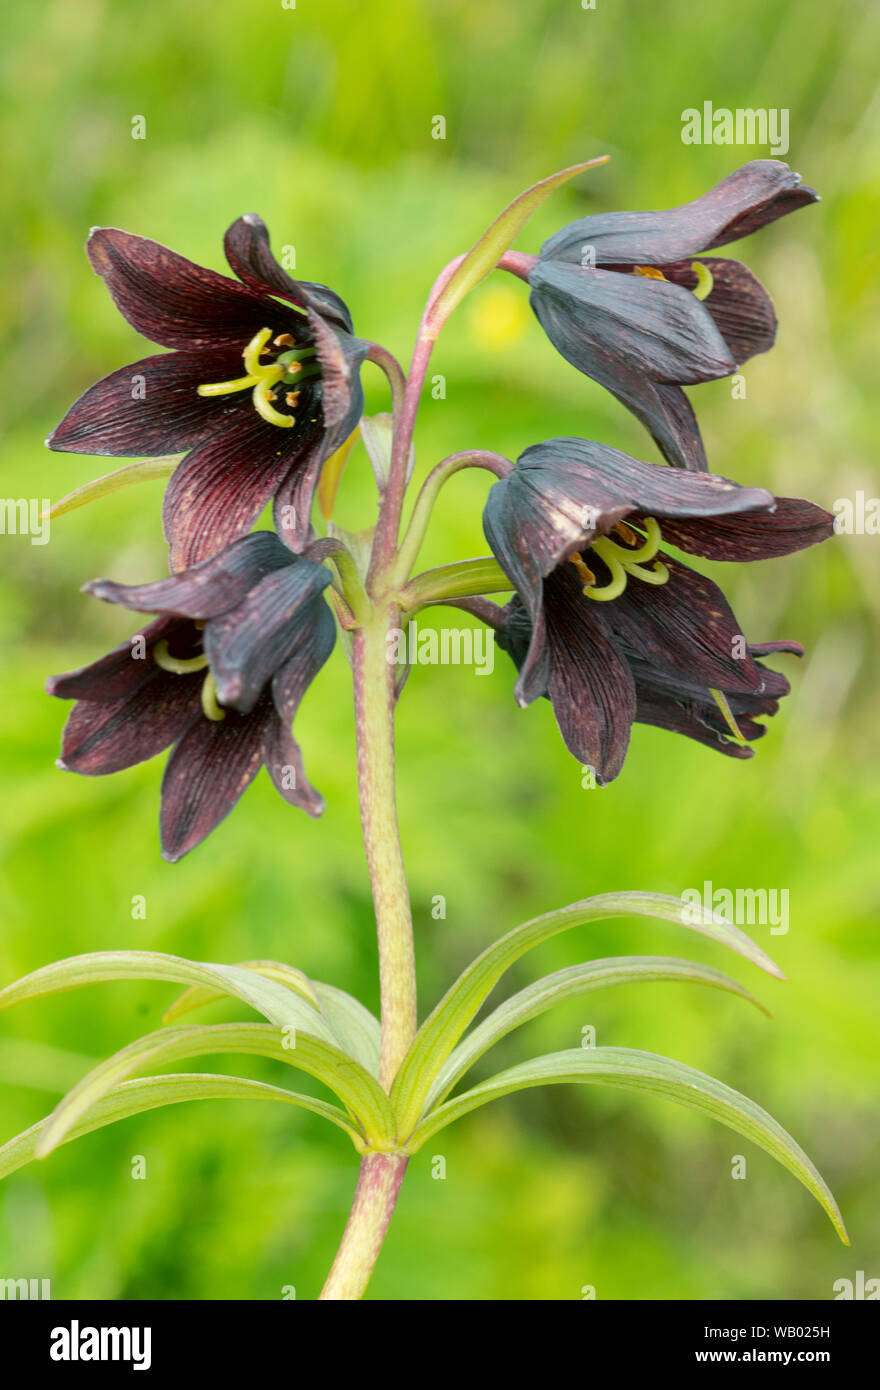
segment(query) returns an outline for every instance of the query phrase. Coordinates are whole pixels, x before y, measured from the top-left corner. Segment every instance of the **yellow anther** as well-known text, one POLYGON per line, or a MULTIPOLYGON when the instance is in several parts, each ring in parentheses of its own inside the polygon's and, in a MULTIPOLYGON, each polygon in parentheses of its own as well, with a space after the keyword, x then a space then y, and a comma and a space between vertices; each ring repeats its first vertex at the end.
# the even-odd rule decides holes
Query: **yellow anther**
POLYGON ((636 532, 628 525, 625 522, 621 521, 615 524, 613 530, 618 533, 625 542, 629 545, 634 545, 638 538, 636 532))
POLYGON ((721 690, 714 688, 709 688, 709 692, 715 701, 735 741, 742 746, 747 746, 748 741, 741 732, 736 722, 728 701, 726 697, 721 690))
POLYGON ((697 284, 692 292, 697 299, 701 301, 705 300, 712 291, 714 284, 714 278, 712 272, 704 262, 695 261, 691 263, 691 268, 697 278, 697 284))
POLYGON ((570 556, 570 561, 574 566, 578 574, 583 581, 585 585, 590 585, 595 584, 596 577, 583 560, 581 553, 577 552, 570 556))
POLYGON ((226 716, 226 712, 218 704, 216 692, 216 683, 213 673, 208 671, 201 689, 201 701, 203 712, 208 719, 214 722, 222 721, 226 716))
POLYGON ((292 348, 296 346, 294 338, 288 333, 283 333, 283 334, 276 336, 273 340, 274 345, 278 347, 290 347, 292 348))
POLYGON ((667 279, 658 267, 637 265, 633 267, 633 273, 640 276, 657 280, 664 281, 667 279))
POLYGON ((191 658, 176 658, 170 654, 167 640, 162 640, 154 646, 152 653, 154 662, 162 669, 177 675, 181 675, 202 670, 208 665, 207 657, 203 655, 191 658))

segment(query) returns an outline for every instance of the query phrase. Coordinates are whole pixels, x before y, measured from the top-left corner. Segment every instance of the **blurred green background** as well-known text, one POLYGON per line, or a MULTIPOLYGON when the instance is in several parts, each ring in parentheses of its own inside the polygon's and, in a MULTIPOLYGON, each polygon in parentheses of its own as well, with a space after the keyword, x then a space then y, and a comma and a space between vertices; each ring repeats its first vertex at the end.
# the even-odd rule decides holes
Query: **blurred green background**
MULTIPOLYGON (((822 502, 876 493, 880 12, 869 0, 694 6, 687 0, 600 0, 593 11, 572 0, 323 0, 130 4, 109 0, 54 1, 5 14, 0 142, 5 150, 2 451, 5 494, 56 498, 103 470, 100 461, 46 452, 41 441, 72 400, 96 378, 150 350, 117 315, 81 251, 91 224, 121 225, 221 269, 223 229, 243 211, 260 211, 278 245, 295 244, 298 274, 332 283, 351 304, 357 330, 407 358, 424 295, 439 267, 470 244, 515 192, 558 168, 606 152, 613 160, 546 203, 517 244, 528 251, 563 222, 595 210, 667 206, 693 197, 763 149, 682 145, 681 110, 698 104, 791 109, 791 161, 824 199, 736 249, 772 290, 782 322, 775 352, 747 364, 744 402, 722 381, 692 391, 715 471, 822 502), (131 139, 132 117, 146 118, 146 140, 131 139), (446 117, 446 140, 431 139, 434 116, 446 117)), ((854 1240, 845 1251, 814 1201, 768 1157, 728 1131, 661 1101, 591 1088, 532 1091, 470 1116, 415 1157, 369 1296, 382 1299, 578 1299, 587 1284, 602 1298, 830 1298, 836 1278, 880 1274, 877 1069, 878 737, 875 646, 880 572, 877 536, 852 536, 799 556, 723 573, 722 581, 750 638, 798 637, 809 649, 803 665, 783 657, 795 689, 751 763, 738 763, 660 731, 637 728, 623 776, 608 790, 584 790, 545 705, 518 711, 504 654, 489 679, 462 668, 418 668, 399 708, 399 798, 414 905, 423 1012, 476 952, 524 917, 609 888, 788 887, 790 932, 753 931, 790 976, 783 986, 675 930, 620 921, 567 934, 514 969, 509 988, 591 955, 642 952, 695 956, 734 972, 774 1010, 772 1022, 728 995, 669 984, 598 993, 529 1024, 482 1063, 483 1076, 533 1053, 577 1045, 586 1023, 602 1042, 659 1051, 711 1072, 766 1105, 803 1144, 835 1189, 854 1240), (748 1180, 731 1180, 731 1156, 747 1153, 748 1180), (433 1154, 446 1156, 446 1181, 432 1179, 433 1154), (431 918, 435 894, 447 897, 447 919, 431 918)), ((160 484, 149 483, 56 521, 47 546, 2 537, 2 984, 59 956, 123 946, 210 959, 281 958, 378 1004, 372 913, 356 814, 349 670, 339 649, 306 699, 297 729, 328 814, 317 824, 283 805, 262 774, 233 816, 180 866, 160 861, 156 828, 161 760, 104 781, 65 776, 53 766, 66 707, 42 694, 45 675, 87 662, 133 630, 126 616, 77 593, 96 574, 133 582, 161 576, 160 484), (134 894, 146 895, 146 920, 131 919, 134 894)), ((175 1299, 315 1297, 331 1261, 353 1190, 357 1164, 347 1141, 316 1118, 270 1107, 215 1102, 154 1112, 80 1140, 10 1179, 0 1191, 0 1276, 51 1277, 54 1297, 175 1299), (132 1181, 132 1156, 147 1158, 147 1181, 132 1181)), ((615 401, 556 358, 529 313, 523 285, 498 275, 465 302, 439 344, 433 370, 446 376, 446 399, 426 398, 417 433, 418 471, 468 444, 514 454, 551 434, 583 434, 655 459, 651 441, 615 401)), ((0 1036, 0 1140, 34 1121, 96 1060, 158 1025, 172 986, 115 984, 64 995, 4 1014, 0 1036)), ((447 487, 423 559, 434 564, 485 551, 479 524, 486 479, 467 474, 447 487)), ((358 450, 346 474, 338 520, 361 527, 374 521, 368 463, 358 450)), ((218 1059, 217 1068, 279 1080, 269 1062, 218 1059)), ((380 377, 368 367, 368 408, 387 408, 380 377)))

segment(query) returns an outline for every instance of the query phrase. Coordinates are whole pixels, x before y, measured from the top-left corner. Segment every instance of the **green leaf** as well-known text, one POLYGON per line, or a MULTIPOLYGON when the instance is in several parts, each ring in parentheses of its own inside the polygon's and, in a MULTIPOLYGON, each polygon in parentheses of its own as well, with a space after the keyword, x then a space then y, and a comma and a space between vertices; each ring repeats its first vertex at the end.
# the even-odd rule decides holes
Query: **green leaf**
POLYGON ((386 1094, 360 1065, 341 1050, 297 1030, 294 1044, 276 1027, 266 1024, 227 1024, 206 1026, 190 1025, 162 1030, 142 1037, 97 1066, 61 1100, 49 1120, 35 1150, 40 1158, 51 1151, 106 1093, 145 1064, 164 1065, 188 1058, 225 1052, 253 1054, 270 1058, 301 1070, 331 1088, 358 1122, 367 1145, 378 1147, 393 1145, 395 1132, 394 1117, 386 1094))
POLYGON ((505 1071, 486 1082, 440 1106, 422 1121, 405 1147, 413 1153, 441 1129, 475 1108, 514 1091, 547 1084, 590 1082, 644 1091, 662 1096, 709 1115, 757 1144, 797 1177, 825 1209, 844 1244, 850 1244, 836 1201, 816 1168, 794 1139, 760 1106, 718 1080, 688 1066, 665 1057, 626 1048, 604 1047, 592 1049, 576 1049, 543 1056, 505 1071))
MULTIPOLYGON (((308 980, 300 971, 284 963, 268 960, 238 962, 234 969, 249 971, 303 992, 308 989, 308 996, 316 999, 344 1050, 350 1053, 374 1076, 378 1076, 381 1044, 381 1027, 374 1015, 353 996, 333 986, 308 980)), ((229 992, 196 984, 187 989, 164 1013, 163 1022, 172 1023, 191 1011, 215 1002, 229 992)))
POLYGON ((176 469, 180 461, 180 456, 165 456, 131 464, 95 479, 66 495, 42 514, 44 518, 53 519, 112 493, 139 482, 160 478, 168 478, 176 469))
MULTIPOLYGON (((86 1117, 73 1126, 61 1142, 65 1143, 120 1120, 163 1106, 197 1100, 230 1099, 268 1099, 303 1108, 325 1117, 349 1134, 356 1146, 363 1143, 356 1128, 346 1115, 334 1105, 272 1085, 244 1078, 196 1073, 149 1077, 126 1082, 116 1087, 95 1104, 86 1117)), ((48 1122, 45 1118, 0 1147, 0 1180, 35 1159, 38 1143, 48 1122)))
POLYGON ((543 180, 526 190, 510 203, 465 256, 429 307, 428 316, 431 324, 439 327, 447 319, 458 303, 490 273, 500 258, 512 245, 530 216, 550 193, 578 174, 607 162, 608 156, 600 157, 565 169, 543 180))
POLYGON ((417 1123, 432 1085, 442 1066, 502 974, 527 951, 558 934, 578 925, 620 915, 646 916, 684 926, 728 946, 770 974, 784 979, 778 967, 747 935, 716 913, 688 905, 686 910, 681 899, 656 894, 625 892, 588 898, 518 926, 485 951, 465 970, 421 1027, 392 1086, 392 1101, 399 1116, 399 1134, 405 1138, 417 1123))
POLYGON ((511 590, 511 581, 492 557, 481 557, 446 565, 425 571, 408 582, 401 595, 401 603, 406 612, 441 599, 504 592, 511 590))
POLYGON ((320 1003, 312 986, 300 972, 292 972, 284 985, 239 967, 192 961, 166 954, 142 951, 109 951, 76 956, 42 967, 0 991, 0 1010, 21 1002, 95 983, 122 980, 149 979, 201 986, 238 998, 279 1026, 301 1027, 330 1043, 338 1041, 320 1011, 320 1003))
POLYGON ((769 1011, 740 984, 722 972, 703 964, 667 957, 619 957, 595 960, 557 971, 535 982, 505 1001, 463 1039, 453 1051, 442 1068, 427 1098, 426 1110, 435 1108, 472 1064, 504 1036, 564 1000, 580 996, 598 988, 641 982, 695 982, 726 991, 746 999, 769 1016, 769 1011))

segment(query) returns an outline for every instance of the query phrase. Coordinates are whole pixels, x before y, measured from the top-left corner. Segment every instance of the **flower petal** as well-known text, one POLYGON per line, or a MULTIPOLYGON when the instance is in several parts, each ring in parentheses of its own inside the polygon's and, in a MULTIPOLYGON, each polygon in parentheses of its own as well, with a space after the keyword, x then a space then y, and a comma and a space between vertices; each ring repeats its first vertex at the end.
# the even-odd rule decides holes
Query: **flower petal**
POLYGON ((260 418, 249 404, 222 433, 214 436, 187 455, 172 476, 163 499, 163 525, 170 548, 171 568, 179 571, 214 555, 231 541, 247 532, 290 472, 299 468, 308 460, 324 433, 319 413, 306 409, 293 428, 284 429, 260 418))
MULTIPOLYGON (((775 342, 777 321, 772 300, 760 282, 747 267, 738 261, 713 257, 703 257, 698 263, 708 268, 713 278, 712 289, 702 303, 713 319, 736 362, 740 364, 757 354, 768 351, 775 342)), ((661 267, 666 278, 690 291, 697 286, 697 276, 692 267, 693 261, 684 261, 661 267)))
POLYGON ((311 817, 316 818, 323 814, 325 807, 324 799, 309 782, 305 774, 300 746, 294 738, 288 725, 276 715, 267 722, 264 738, 263 755, 266 768, 276 789, 288 803, 304 809, 311 817))
POLYGON ((334 291, 323 285, 311 282, 293 280, 278 263, 271 251, 268 229, 258 214, 246 214, 235 221, 225 234, 224 247, 229 265, 243 283, 254 290, 283 297, 299 307, 311 309, 335 322, 348 332, 352 331, 351 316, 345 303, 334 291))
POLYGON ((664 541, 686 552, 709 559, 727 561, 752 561, 788 555, 830 538, 834 529, 834 517, 822 508, 803 499, 777 497, 772 510, 745 511, 739 514, 719 515, 690 520, 664 516, 662 527, 664 541))
POLYGON ((140 586, 127 586, 104 580, 94 580, 84 586, 85 591, 101 599, 140 611, 175 614, 195 619, 216 618, 244 600, 252 588, 267 575, 291 564, 290 554, 273 532, 261 531, 233 542, 216 555, 167 579, 140 586))
POLYGON ((176 740, 200 715, 201 678, 197 675, 174 676, 150 662, 150 678, 122 699, 106 702, 78 700, 65 725, 59 764, 63 769, 90 776, 114 773, 152 758, 176 740))
POLYGON ((160 828, 163 857, 170 862, 176 862, 204 839, 225 818, 254 778, 262 762, 264 729, 271 714, 271 704, 267 701, 250 716, 241 716, 230 710, 222 721, 196 718, 177 744, 168 760, 162 782, 160 828))
POLYGON ((116 229, 97 228, 92 231, 86 249, 95 272, 103 277, 118 309, 137 331, 162 346, 185 349, 238 347, 239 353, 263 326, 277 331, 288 330, 295 313, 229 278, 198 265, 157 242, 116 229))
POLYGON ((703 304, 679 285, 635 275, 585 268, 581 266, 540 260, 529 275, 531 305, 549 338, 564 358, 589 375, 597 350, 663 384, 692 384, 729 375, 737 364, 703 304))
POLYGON ((204 631, 205 650, 217 685, 218 702, 249 714, 267 683, 284 664, 294 662, 307 684, 329 656, 335 641, 334 619, 321 595, 332 579, 328 569, 302 557, 263 578, 234 609, 208 622, 204 631))
POLYGON ((162 353, 134 362, 111 373, 81 395, 47 439, 48 446, 56 451, 115 456, 153 456, 181 452, 202 442, 224 427, 230 412, 242 403, 198 396, 197 387, 202 383, 228 379, 242 373, 241 354, 233 349, 215 351, 162 353))
POLYGON ((179 625, 175 620, 163 617, 144 627, 141 631, 97 661, 74 671, 49 678, 46 687, 49 694, 55 697, 113 702, 134 693, 138 688, 152 680, 155 668, 150 656, 157 642, 169 639, 179 625))
POLYGON ((664 265, 706 251, 748 235, 804 205, 819 200, 813 188, 800 185, 800 176, 783 162, 771 159, 752 161, 732 173, 699 198, 670 210, 601 214, 580 219, 555 234, 541 247, 541 256, 581 264, 585 247, 591 246, 595 265, 630 264, 664 265))

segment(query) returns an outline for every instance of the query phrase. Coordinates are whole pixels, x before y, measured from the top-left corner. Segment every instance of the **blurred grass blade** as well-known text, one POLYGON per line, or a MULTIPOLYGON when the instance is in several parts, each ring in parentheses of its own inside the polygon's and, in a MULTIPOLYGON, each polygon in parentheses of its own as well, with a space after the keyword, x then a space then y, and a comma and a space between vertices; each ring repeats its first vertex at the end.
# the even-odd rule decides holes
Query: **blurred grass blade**
POLYGON ((588 169, 604 164, 609 159, 606 155, 565 169, 552 175, 527 189, 510 203, 459 263, 456 269, 429 307, 428 316, 432 325, 442 324, 462 299, 488 275, 501 257, 512 245, 528 219, 547 196, 567 181, 588 169))
POLYGON ((392 1099, 399 1117, 401 1135, 405 1137, 417 1123, 431 1088, 444 1062, 503 973, 529 950, 571 927, 622 915, 644 916, 686 927, 730 947, 771 975, 785 978, 771 959, 741 930, 716 913, 688 905, 686 912, 681 898, 646 893, 624 892, 606 894, 583 900, 520 925, 489 947, 463 972, 419 1030, 393 1084, 392 1099))
MULTIPOLYGON (((269 1084, 243 1078, 195 1073, 148 1077, 126 1082, 116 1087, 95 1104, 86 1117, 73 1126, 61 1142, 65 1143, 120 1120, 163 1106, 197 1100, 230 1099, 263 1099, 276 1101, 306 1109, 325 1117, 349 1134, 356 1146, 362 1142, 353 1123, 337 1106, 269 1084)), ((0 1180, 36 1158, 36 1150, 49 1119, 43 1119, 0 1147, 0 1180)))
POLYGON ((470 1111, 506 1094, 535 1086, 568 1082, 602 1084, 655 1093, 708 1115, 756 1143, 798 1178, 824 1208, 844 1244, 850 1243, 834 1197, 814 1165, 793 1138, 760 1106, 721 1082, 693 1068, 662 1056, 625 1048, 603 1047, 588 1049, 576 1049, 543 1056, 510 1069, 437 1108, 418 1126, 406 1148, 413 1152, 438 1131, 470 1111))
POLYGON ((95 479, 71 492, 55 503, 42 515, 41 519, 53 519, 136 483, 159 478, 168 478, 177 468, 181 455, 150 459, 128 465, 95 479))
POLYGON ((162 1030, 142 1037, 98 1065, 61 1100, 47 1122, 36 1149, 39 1158, 51 1152, 105 1094, 145 1064, 166 1065, 187 1058, 220 1053, 251 1054, 270 1058, 301 1070, 332 1090, 354 1117, 368 1142, 378 1147, 393 1142, 395 1126, 388 1098, 376 1081, 347 1054, 329 1044, 298 1031, 294 1041, 276 1027, 266 1024, 227 1024, 221 1025, 190 1025, 162 1030))
POLYGON ((337 1041, 320 1010, 320 1002, 307 978, 294 971, 284 985, 240 968, 213 963, 196 962, 161 953, 141 951, 109 951, 76 956, 42 967, 0 991, 0 1011, 17 1003, 100 982, 147 979, 201 986, 235 997, 248 1004, 272 1023, 282 1026, 302 1027, 329 1042, 337 1041))
MULTIPOLYGON (((268 960, 237 962, 236 969, 250 971, 296 989, 306 986, 316 997, 337 1038, 345 1049, 353 1056, 374 1076, 378 1076, 381 1041, 381 1027, 374 1015, 353 996, 333 986, 308 980, 300 971, 284 963, 268 960)), ((166 1011, 162 1018, 165 1023, 171 1023, 190 1012, 214 1002, 225 996, 226 991, 198 985, 189 987, 166 1011)))
POLYGON ((703 984, 743 997, 769 1016, 769 1011, 741 984, 724 973, 703 964, 669 957, 633 957, 599 959, 560 970, 533 983, 504 1002, 464 1038, 453 1051, 442 1068, 429 1094, 426 1108, 437 1106, 472 1064, 504 1036, 565 1000, 580 996, 598 988, 641 982, 690 982, 703 984))

